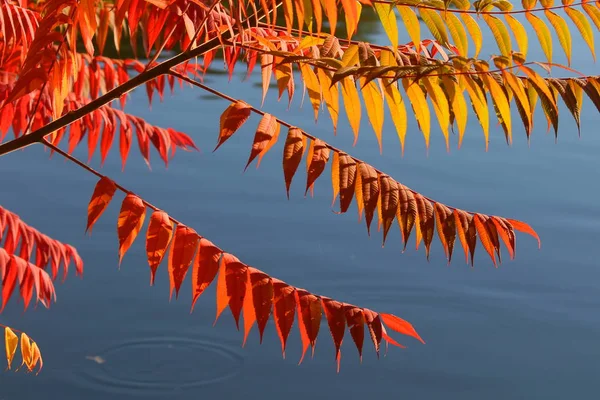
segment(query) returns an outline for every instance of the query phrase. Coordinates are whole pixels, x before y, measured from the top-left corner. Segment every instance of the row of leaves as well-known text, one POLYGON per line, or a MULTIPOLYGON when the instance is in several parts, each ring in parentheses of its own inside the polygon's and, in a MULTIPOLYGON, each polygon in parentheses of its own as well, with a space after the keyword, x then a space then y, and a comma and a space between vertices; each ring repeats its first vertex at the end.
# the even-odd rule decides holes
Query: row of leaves
MULTIPOLYGON (((407 127, 407 111, 399 89, 401 85, 409 102, 428 147, 431 127, 431 113, 427 98, 429 98, 448 147, 449 143, 449 129, 456 125, 459 148, 466 128, 468 112, 467 96, 484 133, 486 149, 489 141, 489 124, 488 95, 509 145, 512 141, 510 102, 514 101, 528 138, 533 130, 534 113, 538 100, 549 124, 557 136, 559 115, 558 98, 562 99, 579 127, 584 92, 600 110, 600 82, 597 76, 578 78, 544 78, 518 53, 513 53, 511 58, 500 56, 492 58, 496 69, 492 69, 488 62, 456 56, 447 61, 395 54, 388 49, 374 49, 367 43, 352 44, 344 49, 335 38, 331 36, 314 45, 308 45, 306 51, 289 52, 278 50, 265 50, 261 57, 263 68, 263 86, 272 80, 269 68, 275 68, 279 88, 288 87, 293 73, 292 65, 298 63, 316 118, 324 102, 335 128, 340 111, 339 96, 341 92, 345 110, 356 141, 358 137, 361 118, 360 88, 368 117, 380 145, 384 119, 384 102, 388 103, 389 111, 403 149, 407 127)), ((538 66, 547 67, 544 63, 534 63, 538 66)))
MULTIPOLYGON (((292 180, 306 151, 307 180, 305 193, 313 189, 315 181, 320 177, 331 159, 331 175, 334 203, 339 194, 340 213, 345 213, 355 198, 360 219, 364 211, 367 231, 370 235, 370 226, 374 216, 378 216, 378 230, 383 228, 383 244, 395 218, 398 223, 405 249, 414 226, 416 238, 416 248, 423 240, 428 258, 430 248, 436 228, 447 258, 450 263, 457 234, 463 247, 467 263, 470 255, 472 265, 477 236, 494 264, 501 261, 500 239, 505 245, 512 259, 515 253, 515 230, 526 232, 540 241, 534 230, 524 222, 501 217, 469 212, 434 201, 410 189, 368 164, 349 155, 319 139, 313 137, 292 126, 288 131, 283 151, 283 170, 288 197, 292 180)), ((265 112, 257 128, 246 168, 258 157, 257 167, 264 156, 277 142, 281 127, 280 120, 265 112)), ((257 111, 245 102, 238 101, 231 104, 221 115, 219 137, 215 150, 233 135, 248 119, 252 111, 257 111)))
MULTIPOLYGON (((59 145, 68 131, 67 150, 70 154, 87 137, 88 160, 90 160, 99 148, 102 165, 115 141, 115 136, 119 136, 119 153, 124 170, 129 155, 134 134, 137 139, 139 149, 146 163, 150 166, 150 143, 154 146, 165 164, 174 156, 177 148, 187 151, 192 150, 198 150, 193 140, 186 134, 170 128, 164 128, 149 124, 143 119, 114 108, 110 104, 97 109, 71 124, 68 129, 64 127, 52 134, 48 139, 55 145, 59 145)), ((34 93, 24 96, 0 109, 0 142, 4 139, 10 128, 16 137, 22 136, 29 123, 29 118, 34 115, 31 126, 33 130, 43 126, 52 120, 51 106, 49 102, 49 97, 42 93, 39 104, 36 102, 39 91, 34 93)), ((65 113, 79 109, 86 104, 78 100, 76 93, 71 93, 65 100, 65 113)), ((3 90, 4 85, 0 85, 0 96, 10 88, 3 90)))
POLYGON ((22 332, 20 334, 20 339, 10 327, 0 325, 0 327, 4 327, 4 339, 7 364, 7 369, 11 369, 13 361, 20 343, 20 352, 22 360, 21 366, 17 369, 21 369, 24 365, 28 371, 32 373, 36 366, 38 366, 37 374, 43 368, 43 361, 41 352, 36 342, 32 340, 26 333, 22 332))
MULTIPOLYGON (((243 263, 233 255, 225 252, 208 240, 200 236, 191 228, 179 223, 174 228, 174 223, 166 212, 155 209, 150 218, 146 236, 146 251, 151 274, 151 284, 154 283, 156 271, 169 250, 168 269, 170 284, 170 297, 175 292, 176 298, 190 267, 192 276, 192 311, 196 302, 209 285, 217 278, 216 299, 217 314, 215 322, 228 306, 239 328, 240 316, 243 310, 244 344, 253 325, 257 323, 261 342, 266 324, 272 315, 281 344, 284 357, 288 337, 296 315, 302 342, 302 360, 309 346, 314 349, 324 311, 336 348, 336 358, 339 367, 340 348, 347 326, 361 356, 364 338, 364 329, 366 325, 378 355, 381 341, 400 346, 395 340, 388 336, 384 325, 399 333, 411 336, 423 342, 411 324, 391 314, 380 314, 368 309, 336 301, 287 284, 243 263)), ((118 253, 120 262, 142 229, 146 216, 147 204, 140 198, 129 192, 121 204, 117 226, 119 245, 118 253)), ((88 220, 86 230, 90 230, 109 205, 117 189, 115 183, 104 176, 97 182, 88 207, 88 220)))
MULTIPOLYGON (((458 55, 469 57, 469 45, 468 36, 472 39, 475 49, 473 57, 477 58, 482 47, 483 37, 481 29, 474 17, 467 13, 460 13, 472 8, 468 1, 454 0, 447 2, 440 0, 416 1, 412 2, 402 1, 394 7, 394 3, 375 3, 374 7, 381 21, 383 27, 394 48, 398 46, 398 26, 395 10, 397 10, 413 43, 421 43, 421 27, 419 17, 439 43, 446 47, 450 47, 450 39, 457 50, 458 55), (447 5, 456 6, 457 10, 447 9, 447 5), (413 10, 411 6, 417 9, 419 15, 413 10)), ((494 37, 501 55, 508 57, 515 49, 511 42, 510 33, 511 31, 521 54, 527 56, 529 36, 523 24, 509 12, 514 8, 510 2, 503 0, 476 1, 473 6, 490 30, 494 37), (487 13, 495 8, 503 12, 504 22, 499 18, 487 13)), ((585 2, 580 5, 588 17, 581 11, 570 6, 574 1, 564 2, 562 9, 576 27, 595 59, 593 30, 588 18, 600 29, 600 15, 599 2, 585 2)), ((570 65, 572 50, 572 42, 571 33, 567 23, 563 17, 548 8, 553 7, 554 1, 541 1, 544 13, 554 31, 570 65)), ((548 62, 552 62, 553 52, 552 35, 547 23, 531 11, 525 11, 525 18, 532 27, 544 52, 548 62)), ((530 10, 536 5, 534 1, 523 1, 524 10, 530 10)))

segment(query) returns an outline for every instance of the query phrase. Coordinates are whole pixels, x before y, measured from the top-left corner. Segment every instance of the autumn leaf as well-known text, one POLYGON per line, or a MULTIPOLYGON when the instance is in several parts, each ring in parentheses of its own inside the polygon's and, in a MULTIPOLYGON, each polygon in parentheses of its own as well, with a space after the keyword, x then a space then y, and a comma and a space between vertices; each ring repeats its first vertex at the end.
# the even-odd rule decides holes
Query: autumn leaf
POLYGON ((116 190, 116 186, 113 181, 106 177, 102 177, 97 183, 88 206, 88 220, 86 228, 86 233, 89 229, 90 235, 93 226, 105 210, 112 199, 116 190))
POLYGON ((273 289, 273 314, 276 330, 281 342, 281 345, 283 358, 285 358, 285 351, 288 337, 293 325, 296 309, 296 290, 291 286, 277 279, 272 279, 273 289))
POLYGON ((199 245, 192 269, 192 301, 191 312, 193 310, 197 300, 204 291, 213 281, 219 269, 219 261, 221 258, 222 250, 206 239, 202 237, 199 241, 199 245))
POLYGON ((270 114, 265 114, 261 120, 256 131, 250 156, 244 170, 245 171, 255 158, 259 156, 257 166, 258 167, 262 158, 270 149, 275 143, 277 141, 280 129, 280 125, 275 117, 270 114))
POLYGON ((7 369, 11 369, 12 362, 17 349, 19 340, 17 336, 9 327, 5 327, 5 348, 6 352, 7 364, 8 364, 7 369))
POLYGON ((162 261, 173 235, 173 225, 167 213, 160 210, 155 210, 151 216, 147 232, 146 245, 146 249, 148 261, 151 271, 151 277, 150 284, 154 285, 156 270, 162 261))
POLYGON ((298 322, 302 343, 302 355, 300 359, 299 364, 303 361, 307 349, 310 344, 313 354, 320 326, 322 315, 321 302, 318 297, 302 289, 297 289, 295 292, 297 306, 298 322))
POLYGON ((424 340, 423 340, 410 323, 392 314, 382 313, 380 315, 383 323, 391 329, 401 334, 405 335, 410 336, 418 340, 422 343, 425 344, 424 340))
POLYGON ((283 166, 287 197, 289 198, 289 191, 292 180, 302 159, 306 144, 306 139, 301 130, 297 128, 290 128, 285 143, 283 153, 283 166))
POLYGON ((220 125, 218 142, 213 152, 215 151, 239 129, 248 119, 251 113, 252 107, 243 101, 236 101, 229 106, 223 113, 220 118, 220 125))
POLYGON ((341 357, 340 350, 344 337, 346 326, 346 320, 344 308, 344 304, 329 298, 321 297, 322 304, 335 347, 335 359, 337 363, 337 367, 338 373, 340 368, 340 361, 341 357))
POLYGON ((120 265, 124 255, 127 251, 137 236, 142 227, 145 217, 146 207, 142 199, 132 194, 128 194, 123 201, 118 219, 117 229, 119 240, 119 265, 120 265))
POLYGON ((179 224, 176 229, 173 240, 170 247, 168 267, 170 282, 170 299, 175 289, 177 299, 179 290, 194 256, 200 238, 194 230, 184 225, 179 224))

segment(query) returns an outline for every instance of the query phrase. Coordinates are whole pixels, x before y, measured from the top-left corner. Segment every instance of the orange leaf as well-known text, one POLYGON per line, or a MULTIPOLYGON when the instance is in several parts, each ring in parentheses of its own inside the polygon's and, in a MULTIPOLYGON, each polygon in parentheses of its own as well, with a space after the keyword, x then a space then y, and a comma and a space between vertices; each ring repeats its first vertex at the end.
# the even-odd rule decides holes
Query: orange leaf
POLYGON ((415 198, 417 205, 419 225, 420 230, 422 234, 426 249, 426 256, 428 260, 429 258, 430 247, 432 240, 433 236, 435 227, 434 210, 432 205, 430 201, 426 199, 420 194, 415 194, 415 198))
POLYGON ((330 151, 326 143, 318 139, 312 141, 307 160, 308 164, 307 183, 305 193, 305 195, 312 186, 318 177, 322 174, 329 159, 330 151))
POLYGON ((532 236, 537 239, 538 243, 538 247, 541 248, 541 241, 538 235, 533 228, 532 228, 526 223, 517 220, 509 219, 507 217, 506 221, 511 224, 514 229, 521 232, 526 233, 532 236))
POLYGON ((487 224, 487 217, 480 214, 474 214, 474 220, 475 226, 480 240, 484 248, 489 255, 492 260, 495 267, 497 267, 494 251, 495 247, 492 239, 492 235, 487 224))
POLYGON ((20 342, 21 348, 22 363, 21 366, 25 365, 31 372, 32 368, 29 368, 31 364, 33 358, 33 354, 31 345, 31 341, 27 334, 23 332, 21 332, 20 342))
POLYGON ((249 104, 239 100, 230 105, 223 113, 220 118, 220 126, 218 142, 213 152, 215 151, 227 140, 246 122, 250 115, 252 108, 249 104))
POLYGON ((91 235, 91 229, 105 210, 112 199, 116 190, 116 186, 113 181, 106 177, 102 177, 96 185, 88 207, 88 219, 86 229, 86 233, 89 229, 91 235))
POLYGON ((391 329, 401 334, 413 337, 420 341, 421 343, 426 344, 410 323, 392 314, 382 313, 380 315, 384 323, 391 329))
POLYGON ((339 170, 340 212, 345 213, 348 209, 352 201, 355 190, 357 168, 356 163, 352 157, 343 153, 339 155, 339 170))
POLYGON ((172 297, 173 289, 175 289, 177 299, 179 290, 194 256, 200 238, 194 230, 184 225, 180 224, 176 228, 173 240, 171 244, 168 263, 169 276, 170 280, 170 298, 172 297))
POLYGON ((310 343, 313 355, 322 316, 321 302, 318 297, 302 289, 296 289, 296 296, 298 319, 303 349, 302 350, 302 355, 299 364, 302 362, 307 349, 310 343))
POLYGON ((117 229, 119 241, 119 265, 120 265, 123 257, 137 236, 142 227, 145 217, 146 207, 142 199, 132 194, 128 194, 123 201, 118 219, 118 224, 117 229))
POLYGON ((365 213, 365 219, 369 236, 370 236, 370 227, 377 205, 380 192, 379 182, 376 170, 371 166, 362 162, 359 166, 359 173, 362 186, 362 196, 365 213))
POLYGON ((259 155, 259 160, 257 164, 257 169, 262 158, 274 144, 277 141, 280 129, 280 125, 275 117, 270 114, 264 114, 257 128, 254 139, 250 156, 244 170, 245 171, 254 159, 259 155))
POLYGON ((283 154, 283 167, 287 196, 289 200, 289 192, 291 183, 294 176, 301 161, 305 146, 306 139, 301 130, 297 128, 290 128, 285 142, 283 154))
POLYGON ((399 199, 399 192, 397 182, 388 176, 386 175, 380 175, 380 183, 381 193, 380 191, 381 212, 383 224, 383 243, 384 245, 388 233, 397 212, 399 199))
POLYGON ((204 291, 213 281, 219 269, 219 261, 221 257, 222 250, 205 238, 200 238, 199 245, 196 257, 192 268, 192 294, 193 298, 192 302, 191 311, 192 311, 197 300, 204 291))
POLYGON ((473 265, 474 254, 476 245, 476 229, 473 220, 473 216, 461 210, 455 209, 454 214, 459 238, 465 253, 466 261, 469 265, 469 252, 471 256, 471 265, 473 265))
POLYGON ((362 350, 364 342, 364 325, 365 321, 362 309, 354 306, 349 305, 345 305, 344 308, 345 316, 348 327, 359 354, 360 359, 362 362, 362 350))
POLYGON ((296 300, 295 289, 286 283, 276 279, 272 279, 274 296, 273 305, 274 303, 274 319, 277 332, 281 342, 283 358, 285 358, 285 352, 287 340, 293 324, 296 310, 296 300))
POLYGON ((173 225, 169 218, 168 214, 163 211, 157 210, 151 216, 147 232, 146 245, 146 249, 149 266, 151 270, 151 279, 150 284, 153 285, 154 283, 156 271, 162 261, 173 235, 173 225))
POLYGON ((496 216, 491 216, 491 219, 495 225, 509 253, 511 259, 514 259, 515 253, 515 236, 513 226, 504 219, 496 216))
POLYGON ((452 212, 448 207, 440 203, 434 203, 435 210, 436 224, 439 237, 449 263, 451 262, 452 254, 456 237, 456 222, 452 212))
POLYGON ((242 307, 244 319, 244 336, 243 340, 242 347, 244 347, 248 336, 251 329, 253 325, 256 320, 256 314, 254 308, 253 301, 252 288, 251 275, 250 268, 246 268, 246 282, 245 295, 242 307))
POLYGON ((337 368, 339 373, 340 359, 340 348, 342 344, 346 326, 346 320, 344 312, 344 304, 334 300, 322 296, 322 303, 335 347, 336 352, 335 357, 337 364, 337 368))

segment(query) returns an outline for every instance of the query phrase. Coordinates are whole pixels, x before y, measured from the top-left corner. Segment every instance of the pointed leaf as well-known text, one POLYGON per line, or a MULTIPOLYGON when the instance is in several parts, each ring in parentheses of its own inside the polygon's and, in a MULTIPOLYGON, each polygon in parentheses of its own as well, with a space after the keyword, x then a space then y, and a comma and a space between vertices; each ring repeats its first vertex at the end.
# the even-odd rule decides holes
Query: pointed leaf
POLYGON ((246 170, 255 158, 259 155, 259 160, 257 164, 257 169, 260 164, 261 159, 277 140, 280 129, 280 125, 275 117, 270 114, 264 114, 257 128, 254 139, 250 156, 244 170, 246 170))
POLYGON ((251 113, 252 107, 243 101, 236 101, 235 103, 231 103, 223 113, 220 118, 220 126, 218 142, 214 150, 215 151, 228 139, 247 121, 251 113))
POLYGON ((162 261, 171 240, 173 233, 173 225, 167 213, 157 209, 151 216, 148 228, 146 242, 146 249, 149 266, 151 270, 151 277, 150 284, 153 285, 154 283, 156 271, 162 261))
POLYGON ((113 181, 106 177, 102 177, 96 185, 88 206, 88 217, 86 229, 86 232, 91 230, 93 226, 105 210, 112 199, 116 190, 116 186, 113 181))
POLYGON ((118 219, 117 229, 119 241, 119 265, 121 262, 124 255, 134 241, 142 227, 145 217, 146 207, 142 199, 132 194, 128 194, 123 201, 118 219))
POLYGON ((192 272, 192 302, 191 311, 193 311, 196 302, 205 289, 212 283, 219 269, 219 261, 221 258, 222 250, 205 238, 201 238, 199 244, 196 257, 195 256, 192 272))
POLYGON ((194 256, 196 252, 196 248, 200 238, 194 230, 184 225, 180 224, 176 228, 173 240, 170 247, 168 267, 170 282, 170 299, 175 289, 177 299, 179 290, 194 256))

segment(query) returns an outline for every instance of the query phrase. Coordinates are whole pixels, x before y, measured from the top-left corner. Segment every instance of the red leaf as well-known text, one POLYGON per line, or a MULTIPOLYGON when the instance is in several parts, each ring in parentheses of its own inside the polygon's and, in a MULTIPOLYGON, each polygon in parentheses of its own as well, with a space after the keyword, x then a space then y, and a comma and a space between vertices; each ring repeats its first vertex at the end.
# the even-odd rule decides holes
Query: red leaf
POLYGON ((399 333, 415 338, 425 345, 425 343, 410 323, 392 314, 381 313, 380 315, 384 323, 391 329, 399 333))
POLYGON ((194 256, 200 238, 194 230, 184 225, 180 224, 176 229, 170 250, 168 267, 170 280, 170 299, 175 288, 177 299, 179 290, 194 256))
POLYGON ((281 342, 283 358, 285 358, 285 352, 287 340, 293 324, 296 310, 296 299, 295 288, 277 279, 272 279, 274 294, 274 319, 277 332, 281 342))
POLYGON ((173 225, 167 213, 163 211, 157 210, 151 216, 147 232, 146 245, 146 249, 149 266, 151 270, 151 277, 150 284, 153 285, 154 283, 156 271, 162 261, 173 235, 173 225))
POLYGON ((299 364, 302 362, 309 344, 312 348, 313 355, 322 316, 321 302, 318 297, 302 289, 296 289, 296 297, 299 327, 301 338, 303 345, 302 355, 299 364))
POLYGON ((362 362, 362 350, 364 342, 364 327, 365 321, 362 309, 351 305, 344 305, 344 311, 347 324, 352 337, 357 349, 362 362))
POLYGON ((363 312, 370 336, 375 348, 378 357, 379 357, 380 345, 382 338, 382 326, 381 319, 378 313, 375 312, 368 309, 363 308, 363 312))
POLYGON ((308 191, 313 185, 317 178, 322 174, 329 159, 330 153, 330 149, 328 148, 326 143, 318 139, 313 141, 312 140, 307 158, 307 166, 308 170, 307 175, 307 183, 305 192, 305 196, 308 191))
POLYGON ((274 292, 272 279, 266 274, 256 269, 248 267, 251 284, 251 296, 255 315, 259 331, 260 338, 260 342, 262 344, 263 334, 270 315, 273 303, 274 292))
POLYGON ((346 326, 346 320, 344 310, 344 304, 328 298, 322 297, 323 306, 335 347, 336 352, 335 357, 337 364, 337 369, 339 373, 341 355, 340 350, 345 332, 346 326))
POLYGON ((89 230, 91 235, 91 229, 105 210, 112 199, 116 190, 116 186, 113 181, 106 177, 102 177, 96 185, 88 207, 88 218, 86 232, 89 230))
POLYGON ((128 194, 123 201, 118 219, 118 224, 117 228, 119 240, 119 265, 120 265, 124 255, 134 241, 142 227, 145 217, 146 207, 142 199, 132 194, 128 194))
POLYGON ((216 276, 219 268, 219 261, 223 250, 220 249, 211 242, 204 238, 201 238, 199 242, 198 252, 195 259, 192 272, 192 295, 193 297, 191 309, 192 312, 196 302, 205 289, 210 285, 216 276))

